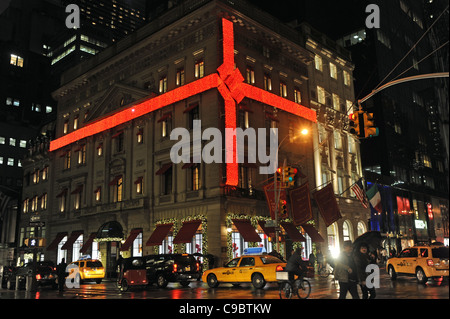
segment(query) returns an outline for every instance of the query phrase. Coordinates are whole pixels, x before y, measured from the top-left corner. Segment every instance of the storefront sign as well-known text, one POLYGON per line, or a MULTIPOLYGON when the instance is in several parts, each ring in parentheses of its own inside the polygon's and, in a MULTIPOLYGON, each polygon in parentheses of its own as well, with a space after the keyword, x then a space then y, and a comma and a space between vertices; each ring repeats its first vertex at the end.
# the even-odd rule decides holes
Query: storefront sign
POLYGON ((421 220, 415 220, 415 225, 416 229, 427 229, 427 226, 425 221, 421 220))

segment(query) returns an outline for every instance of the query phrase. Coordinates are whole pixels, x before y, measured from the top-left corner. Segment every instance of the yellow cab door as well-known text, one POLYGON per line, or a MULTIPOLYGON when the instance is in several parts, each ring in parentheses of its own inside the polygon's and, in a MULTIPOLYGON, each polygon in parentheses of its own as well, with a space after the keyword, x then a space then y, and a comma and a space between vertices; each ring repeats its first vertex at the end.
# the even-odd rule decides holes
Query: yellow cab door
POLYGON ((236 273, 236 281, 241 282, 250 282, 252 273, 255 266, 255 258, 253 257, 242 257, 242 258, 236 273))
POLYGON ((227 282, 235 282, 236 280, 236 274, 238 265, 241 258, 236 258, 234 259, 233 259, 224 266, 224 267, 220 268, 216 274, 218 281, 227 282))
POLYGON ((417 264, 418 254, 418 249, 416 248, 409 248, 409 252, 408 256, 403 259, 404 266, 403 267, 403 271, 404 273, 413 274, 415 273, 415 269, 417 264))

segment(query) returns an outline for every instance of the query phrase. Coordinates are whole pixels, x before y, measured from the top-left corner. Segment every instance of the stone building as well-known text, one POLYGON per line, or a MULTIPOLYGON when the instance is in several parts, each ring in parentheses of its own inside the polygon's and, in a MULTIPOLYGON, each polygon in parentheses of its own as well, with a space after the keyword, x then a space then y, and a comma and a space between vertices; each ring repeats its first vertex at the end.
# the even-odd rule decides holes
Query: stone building
MULTIPOLYGON (((321 84, 326 92, 338 94, 343 101, 354 99, 352 85, 341 84, 344 70, 352 81, 352 65, 346 58, 314 41, 312 36, 298 32, 265 13, 243 2, 233 4, 217 1, 189 1, 168 11, 131 35, 63 74, 61 87, 53 93, 59 104, 54 138, 48 152, 49 170, 47 208, 24 213, 21 227, 25 228, 32 216, 45 223, 46 247, 42 249, 45 258, 59 262, 63 257, 70 261, 85 253, 101 260, 111 272, 117 258, 159 252, 184 252, 215 256, 216 266, 234 256, 243 254, 246 247, 261 246, 267 251, 274 249, 273 234, 264 225, 271 217, 262 187, 273 181, 274 174, 259 173, 269 164, 264 156, 277 155, 279 162, 297 168, 296 185, 308 182, 312 190, 324 185, 323 176, 334 170, 338 178, 326 177, 339 192, 338 200, 344 219, 338 221, 333 234, 328 235, 317 209, 313 204, 313 224, 325 240, 339 242, 348 235, 353 240, 359 231, 367 230, 366 218, 359 202, 344 191, 360 175, 358 143, 347 143, 346 113, 318 99, 317 86, 321 84), (225 128, 259 128, 254 140, 245 144, 242 164, 226 162, 226 154, 242 153, 224 137, 225 128), (171 157, 171 150, 180 141, 169 138, 174 128, 182 128, 190 135, 188 160, 177 164, 171 157), (335 62, 338 79, 328 80, 325 69, 322 76, 314 70, 316 53, 328 62, 335 62), (269 132, 278 129, 279 152, 271 151, 269 132), (199 150, 215 155, 216 161, 211 163, 196 159, 199 150), (338 131, 342 138, 340 147, 333 148, 334 131, 338 131), (329 146, 323 145, 324 130, 329 131, 329 146), (222 134, 218 137, 213 134, 216 127, 222 134), (308 135, 298 134, 307 129, 308 135), (329 165, 323 166, 326 157, 329 165)), ((283 219, 281 253, 288 254, 296 241, 304 240, 306 258, 314 247, 314 241, 303 228, 293 226, 291 219, 283 219)), ((31 197, 31 188, 24 188, 24 199, 31 197)), ((35 168, 31 162, 24 168, 27 174, 35 168)))

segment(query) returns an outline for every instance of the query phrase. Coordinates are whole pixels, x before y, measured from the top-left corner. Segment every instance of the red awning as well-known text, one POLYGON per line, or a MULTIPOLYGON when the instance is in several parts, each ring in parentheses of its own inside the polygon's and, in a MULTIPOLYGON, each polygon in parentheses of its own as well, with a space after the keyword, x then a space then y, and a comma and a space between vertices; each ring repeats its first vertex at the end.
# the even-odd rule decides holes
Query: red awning
POLYGON ((119 179, 122 178, 122 175, 117 175, 119 176, 116 176, 113 180, 109 182, 109 186, 113 186, 116 185, 119 179))
POLYGON ((80 250, 80 253, 85 254, 90 247, 97 234, 97 232, 93 232, 95 233, 91 233, 88 239, 83 245, 80 250))
POLYGON ((111 138, 114 139, 120 136, 123 132, 123 130, 121 130, 117 131, 114 135, 113 134, 111 138))
POLYGON ((66 195, 68 190, 67 189, 67 188, 64 189, 55 197, 59 198, 66 195))
POLYGON ((140 233, 142 233, 142 229, 140 228, 138 229, 132 229, 129 236, 121 247, 120 250, 121 251, 126 251, 129 249, 133 242, 140 233))
POLYGON ((245 242, 260 242, 262 241, 260 237, 257 233, 255 229, 252 225, 250 221, 251 220, 243 219, 239 220, 235 219, 232 219, 232 221, 238 230, 239 232, 243 237, 245 242))
POLYGON ((177 234, 173 241, 173 244, 187 243, 191 243, 192 238, 201 224, 201 220, 196 220, 192 221, 187 221, 183 223, 183 225, 177 234))
POLYGON ((61 248, 61 249, 66 250, 71 250, 73 247, 73 243, 77 240, 79 236, 83 234, 83 231, 73 231, 68 239, 65 243, 61 248))
POLYGON ((83 185, 79 185, 75 190, 71 192, 72 195, 75 194, 81 193, 83 189, 83 185))
POLYGON ((183 112, 183 113, 187 113, 189 112, 199 105, 198 103, 194 103, 192 104, 186 108, 185 109, 183 112))
POLYGON ((166 120, 167 119, 171 118, 172 116, 172 112, 168 112, 166 113, 156 122, 159 123, 166 120))
POLYGON ((275 227, 265 227, 266 221, 260 220, 258 222, 259 225, 267 236, 274 238, 275 238, 275 227))
POLYGON ((163 175, 166 171, 172 167, 173 163, 170 163, 163 165, 156 173, 155 175, 163 175))
POLYGON ((272 120, 272 121, 279 122, 278 118, 273 115, 273 113, 266 111, 265 113, 265 117, 272 120))
POLYGON ((306 240, 305 238, 292 223, 282 222, 281 225, 284 229, 291 240, 295 242, 306 242, 306 240))
POLYGON ((173 225, 173 223, 168 223, 170 224, 160 224, 156 225, 156 227, 154 231, 148 240, 146 244, 146 246, 157 246, 162 244, 162 242, 167 235, 171 229, 173 225))
POLYGON ((242 105, 242 103, 239 107, 240 110, 245 111, 251 113, 253 113, 253 110, 247 106, 246 105, 242 105))
POLYGON ((310 237, 313 242, 324 242, 324 240, 323 238, 318 232, 313 225, 309 224, 303 224, 301 226, 310 237))
POLYGON ((66 232, 61 232, 57 234, 56 237, 48 247, 47 246, 47 251, 52 250, 56 250, 58 246, 58 245, 64 237, 68 235, 68 233, 66 232))

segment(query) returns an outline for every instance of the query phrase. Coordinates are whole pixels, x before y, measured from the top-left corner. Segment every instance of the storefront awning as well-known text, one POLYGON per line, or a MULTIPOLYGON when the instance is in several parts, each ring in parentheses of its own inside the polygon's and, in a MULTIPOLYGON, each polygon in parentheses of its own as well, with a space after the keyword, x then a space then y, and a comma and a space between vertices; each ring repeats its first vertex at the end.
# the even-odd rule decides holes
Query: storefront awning
POLYGON ((85 254, 91 246, 91 245, 93 241, 96 237, 97 233, 95 232, 93 233, 91 233, 88 239, 83 245, 80 250, 80 253, 85 254))
POLYGON ((121 241, 124 237, 123 233, 123 229, 120 223, 116 221, 112 221, 105 223, 101 226, 97 232, 96 239, 96 241, 121 241))
POLYGON ((132 229, 129 236, 128 237, 122 246, 121 245, 120 251, 126 251, 129 249, 133 242, 140 233, 142 233, 142 229, 140 228, 138 229, 132 229))
POLYGON ((66 232, 61 232, 57 234, 55 238, 52 242, 47 248, 47 251, 56 250, 58 246, 58 245, 64 237, 68 235, 68 233, 66 232))
POLYGON ((79 236, 83 234, 83 231, 73 231, 68 239, 65 243, 61 248, 63 250, 67 250, 67 249, 71 250, 73 246, 73 243, 77 240, 79 236))
POLYGON ((183 225, 177 234, 173 241, 174 244, 189 243, 191 242, 192 238, 201 224, 201 220, 196 220, 192 221, 187 221, 183 223, 183 225))
POLYGON ((282 222, 281 225, 284 229, 289 237, 293 242, 306 242, 306 240, 305 238, 292 223, 282 222))
POLYGON ((267 236, 274 238, 275 238, 275 227, 266 227, 266 221, 260 220, 258 222, 259 225, 267 236))
POLYGON ((172 167, 173 163, 169 163, 164 165, 154 174, 157 175, 163 175, 166 171, 172 167))
POLYGON ((146 246, 157 246, 162 244, 162 242, 167 235, 171 229, 173 225, 173 223, 168 223, 170 224, 160 224, 156 225, 156 227, 154 231, 148 240, 146 244, 146 246))
POLYGON ((323 237, 319 234, 317 230, 313 225, 309 224, 304 224, 300 226, 305 230, 305 231, 311 238, 312 242, 318 243, 319 242, 324 242, 324 241, 323 237))
POLYGON ((232 221, 246 242, 260 242, 262 241, 260 237, 257 233, 255 229, 252 225, 250 220, 244 219, 239 219, 241 220, 236 219, 232 219, 232 221))

